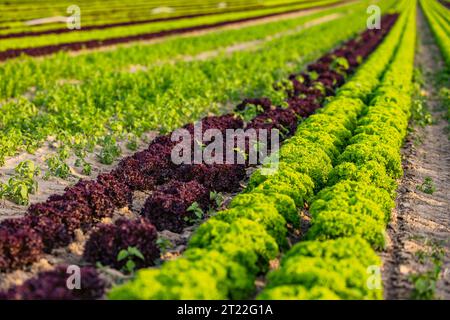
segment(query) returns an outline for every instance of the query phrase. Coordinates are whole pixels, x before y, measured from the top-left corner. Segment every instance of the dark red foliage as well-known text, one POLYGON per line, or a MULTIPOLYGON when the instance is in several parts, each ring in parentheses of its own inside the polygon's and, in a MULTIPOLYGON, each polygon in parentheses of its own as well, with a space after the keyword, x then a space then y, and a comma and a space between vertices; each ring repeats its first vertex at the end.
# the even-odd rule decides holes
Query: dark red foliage
POLYGON ((324 79, 330 80, 332 85, 335 86, 340 86, 345 83, 345 79, 343 75, 333 70, 329 70, 321 74, 320 75, 318 79, 320 81, 323 83, 322 80, 326 80, 324 79))
POLYGON ((202 120, 202 126, 207 129, 217 129, 223 132, 228 129, 238 129, 243 127, 244 123, 242 119, 232 114, 225 114, 227 115, 215 116, 210 116, 203 119, 202 120))
POLYGON ((181 232, 184 227, 190 224, 189 220, 197 218, 194 212, 186 210, 195 202, 204 210, 208 207, 210 202, 208 189, 196 181, 184 182, 173 180, 171 182, 158 188, 152 194, 146 201, 142 211, 142 215, 147 218, 155 225, 158 230, 169 230, 175 232, 181 232))
POLYGON ((320 74, 321 73, 328 71, 329 69, 330 64, 329 63, 318 62, 308 65, 307 70, 311 72, 312 71, 314 71, 320 74))
POLYGON ((233 192, 240 189, 240 182, 246 177, 245 165, 221 164, 208 165, 204 164, 195 164, 191 165, 181 165, 177 170, 176 176, 181 181, 189 181, 196 180, 208 189, 213 191, 222 192, 233 192))
POLYGON ((58 224, 63 224, 70 235, 73 235, 74 230, 80 228, 84 228, 92 224, 93 220, 91 215, 92 211, 86 203, 72 200, 68 201, 64 200, 53 201, 49 200, 46 202, 31 205, 28 209, 28 214, 36 216, 43 216, 47 217, 58 224))
MULTIPOLYGON (((225 114, 227 115, 215 116, 209 116, 204 118, 199 121, 201 121, 202 133, 209 129, 215 129, 223 132, 227 129, 237 129, 242 128, 244 124, 242 119, 232 114, 225 114)), ((194 128, 196 124, 198 125, 201 123, 189 123, 182 128, 188 130, 191 135, 194 134, 194 128)))
POLYGON ((98 299, 102 297, 105 291, 105 281, 100 278, 94 267, 80 267, 80 279, 81 289, 68 289, 67 282, 72 283, 69 278, 74 273, 69 270, 67 265, 59 265, 54 270, 40 273, 37 277, 25 281, 22 285, 13 287, 7 291, 0 294, 0 299, 15 300, 87 300, 98 299))
POLYGON ((303 83, 296 78, 294 78, 291 80, 293 87, 293 91, 291 92, 286 92, 288 93, 288 97, 295 97, 301 95, 306 95, 308 92, 309 88, 309 84, 307 84, 303 83))
POLYGON ((42 240, 38 233, 30 227, 25 225, 21 226, 10 225, 8 222, 0 224, 0 271, 6 271, 24 266, 34 262, 42 255, 44 247, 42 240))
POLYGON ((83 256, 86 261, 93 263, 99 262, 104 265, 108 265, 117 269, 122 269, 127 261, 126 259, 119 261, 117 258, 120 251, 129 247, 135 247, 141 252, 145 259, 143 260, 133 256, 133 262, 135 262, 137 269, 154 265, 154 261, 160 256, 160 251, 156 243, 157 237, 157 233, 156 229, 149 221, 144 218, 136 220, 119 219, 113 224, 101 224, 95 229, 86 243, 83 256))
POLYGON ((152 190, 155 186, 156 182, 154 178, 146 175, 141 171, 140 162, 134 158, 128 157, 122 160, 119 164, 117 168, 112 171, 112 174, 121 182, 127 185, 132 191, 138 190, 143 191, 148 190, 152 190))
POLYGON ((132 192, 130 188, 124 183, 120 181, 113 175, 109 173, 100 174, 97 178, 97 182, 101 184, 105 189, 106 194, 111 200, 115 206, 119 208, 127 206, 132 203, 132 192))
POLYGON ((236 106, 236 110, 241 111, 243 111, 246 107, 246 106, 250 104, 262 107, 264 111, 268 111, 271 109, 272 103, 270 99, 265 97, 263 98, 255 98, 251 99, 251 98, 244 99, 241 103, 236 106))
POLYGON ((295 97, 294 97, 287 100, 290 109, 291 109, 297 114, 302 117, 306 117, 311 114, 317 109, 320 108, 320 104, 316 102, 309 99, 303 99, 295 97))
POLYGON ((172 146, 176 144, 176 141, 172 141, 171 139, 172 137, 172 133, 169 133, 165 135, 161 135, 154 138, 149 145, 148 150, 150 151, 154 150, 155 147, 159 145, 166 146, 172 146))
POLYGON ((62 201, 73 200, 81 203, 84 202, 91 210, 91 216, 92 222, 100 221, 103 217, 111 217, 115 207, 112 201, 108 195, 104 186, 96 181, 81 180, 73 186, 66 188, 64 195, 54 195, 49 197, 49 201, 62 201))
POLYGON ((150 177, 150 180, 157 184, 162 184, 169 179, 173 175, 173 171, 175 166, 171 159, 172 146, 168 145, 161 145, 153 145, 152 149, 142 151, 137 153, 133 155, 133 159, 137 160, 139 164, 139 169, 145 177, 150 177))
POLYGON ((257 116, 250 122, 247 128, 260 129, 265 129, 269 130, 276 129, 282 134, 286 136, 292 134, 295 130, 297 126, 298 118, 295 113, 291 109, 287 109, 278 107, 275 109, 273 109, 257 116))
POLYGON ((1 222, 1 226, 6 227, 12 230, 26 229, 29 228, 36 232, 40 237, 44 245, 44 251, 48 253, 54 248, 57 247, 68 245, 72 239, 64 225, 44 216, 35 216, 29 215, 24 217, 12 219, 8 219, 1 222))

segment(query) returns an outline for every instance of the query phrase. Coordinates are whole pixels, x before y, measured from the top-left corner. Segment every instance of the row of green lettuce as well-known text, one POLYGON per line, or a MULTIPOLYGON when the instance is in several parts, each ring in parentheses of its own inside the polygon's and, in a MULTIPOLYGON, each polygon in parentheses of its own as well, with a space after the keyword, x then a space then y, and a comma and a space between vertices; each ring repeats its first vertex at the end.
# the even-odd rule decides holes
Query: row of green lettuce
MULTIPOLYGON (((403 15, 380 46, 361 67, 354 76, 331 101, 323 109, 300 124, 295 135, 284 144, 279 152, 279 167, 275 174, 265 176, 261 168, 252 174, 245 192, 235 197, 227 210, 219 212, 196 230, 189 242, 188 247, 181 258, 167 262, 159 269, 141 269, 132 281, 113 288, 108 295, 110 299, 240 299, 252 297, 255 291, 255 278, 268 272, 271 260, 276 259, 282 251, 288 249, 287 236, 289 225, 297 229, 300 225, 299 210, 303 209, 305 202, 310 203, 317 192, 326 186, 328 176, 356 126, 358 115, 364 111, 364 102, 360 99, 366 99, 376 87, 396 48, 405 26, 407 16, 403 15)), ((361 248, 370 247, 364 240, 357 239, 352 241, 361 248)), ((372 257, 371 263, 376 263, 379 259, 369 251, 367 255, 372 257)), ((320 255, 319 245, 312 250, 320 255)), ((341 247, 338 242, 334 247, 339 251, 341 247)), ((271 283, 276 275, 269 277, 271 283)), ((318 274, 311 274, 316 279, 318 274)), ((347 296, 353 298, 356 294, 347 296)), ((287 278, 292 271, 288 271, 287 278)))
POLYGON ((212 24, 249 18, 262 16, 277 13, 282 13, 288 11, 305 9, 317 6, 321 6, 335 3, 339 0, 319 0, 314 2, 307 2, 294 6, 275 8, 259 9, 248 11, 235 12, 202 16, 197 17, 155 22, 126 26, 122 26, 78 32, 73 32, 57 34, 50 34, 39 36, 33 36, 14 38, 0 39, 0 51, 5 51, 11 49, 16 49, 37 47, 92 40, 103 40, 113 38, 124 37, 167 30, 186 28, 195 26, 212 24))
POLYGON ((449 10, 442 5, 436 0, 419 0, 424 13, 428 21, 433 34, 434 34, 437 43, 442 53, 445 62, 448 68, 450 68, 450 19, 449 10))
MULTIPOLYGON (((358 10, 347 16, 310 27, 299 32, 266 41, 256 51, 243 51, 229 55, 225 53, 207 60, 187 61, 179 61, 175 63, 156 63, 147 70, 133 73, 107 68, 98 70, 77 83, 69 81, 56 86, 45 86, 45 72, 39 81, 44 84, 42 89, 36 91, 35 96, 30 99, 23 97, 9 101, 1 106, 0 127, 3 133, 0 137, 0 161, 22 150, 33 151, 50 135, 67 145, 75 143, 80 146, 100 140, 106 135, 125 137, 130 134, 138 136, 149 130, 170 131, 190 121, 194 121, 209 112, 218 113, 223 111, 222 106, 240 101, 243 97, 268 96, 276 103, 282 102, 283 94, 274 89, 273 84, 287 77, 289 73, 299 70, 310 61, 352 36, 365 25, 365 16, 361 14, 363 9, 359 6, 358 10), (334 30, 342 30, 338 35, 334 30), (294 47, 293 43, 303 43, 294 47)), ((76 74, 76 67, 85 68, 74 60, 67 59, 67 63, 76 74)), ((86 69, 91 71, 95 64, 89 64, 86 69)))
POLYGON ((329 173, 328 187, 319 192, 312 202, 310 208, 312 223, 307 235, 307 241, 299 243, 286 253, 281 262, 281 267, 269 274, 267 288, 260 294, 259 299, 383 299, 380 273, 381 263, 374 249, 385 248, 385 229, 394 205, 396 180, 402 176, 400 149, 406 136, 410 112, 415 43, 416 20, 414 3, 408 14, 407 26, 394 60, 384 76, 381 84, 375 92, 369 104, 364 107, 349 144, 338 158, 336 165, 329 173))

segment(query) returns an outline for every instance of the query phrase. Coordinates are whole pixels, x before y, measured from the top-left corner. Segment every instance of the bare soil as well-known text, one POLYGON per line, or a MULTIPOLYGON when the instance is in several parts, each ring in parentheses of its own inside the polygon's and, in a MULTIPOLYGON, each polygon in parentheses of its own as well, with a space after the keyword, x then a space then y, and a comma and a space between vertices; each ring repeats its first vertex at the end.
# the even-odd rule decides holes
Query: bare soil
POLYGON ((434 80, 437 73, 443 69, 443 61, 423 14, 419 8, 418 17, 418 45, 416 57, 416 66, 423 71, 425 83, 422 89, 433 119, 433 124, 425 127, 413 126, 413 133, 409 135, 402 151, 403 157, 404 176, 399 187, 396 209, 389 227, 389 244, 387 250, 383 255, 383 274, 386 299, 408 299, 412 297, 415 287, 410 277, 415 274, 423 274, 435 268, 431 256, 439 252, 443 254, 441 272, 436 284, 435 299, 450 299, 450 166, 450 143, 447 130, 448 124, 443 118, 442 106, 438 99, 437 88, 434 80), (430 177, 437 190, 430 195, 417 189, 417 185, 422 185, 426 177, 430 177))

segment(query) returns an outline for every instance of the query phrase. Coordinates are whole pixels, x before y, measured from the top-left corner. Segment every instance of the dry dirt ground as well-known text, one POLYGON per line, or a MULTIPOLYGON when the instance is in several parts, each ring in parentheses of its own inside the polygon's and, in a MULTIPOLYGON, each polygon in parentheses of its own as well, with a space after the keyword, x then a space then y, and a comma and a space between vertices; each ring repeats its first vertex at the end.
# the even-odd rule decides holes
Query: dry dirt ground
POLYGON ((413 126, 413 132, 409 136, 403 149, 403 165, 405 173, 400 185, 396 209, 389 227, 389 246, 383 257, 384 261, 383 273, 385 285, 385 299, 410 299, 421 285, 412 279, 413 275, 422 275, 423 280, 430 280, 429 284, 436 283, 435 299, 450 299, 450 164, 450 145, 447 122, 443 117, 444 113, 440 102, 438 98, 437 87, 434 80, 439 71, 443 69, 443 62, 430 30, 420 9, 418 15, 418 41, 416 59, 416 66, 423 71, 424 81, 422 94, 426 95, 426 102, 433 119, 433 123, 424 127, 413 126), (422 185, 426 177, 431 178, 436 190, 431 195, 417 189, 417 185, 422 185), (432 276, 426 274, 434 269, 433 256, 443 263, 437 281, 431 280, 432 276))

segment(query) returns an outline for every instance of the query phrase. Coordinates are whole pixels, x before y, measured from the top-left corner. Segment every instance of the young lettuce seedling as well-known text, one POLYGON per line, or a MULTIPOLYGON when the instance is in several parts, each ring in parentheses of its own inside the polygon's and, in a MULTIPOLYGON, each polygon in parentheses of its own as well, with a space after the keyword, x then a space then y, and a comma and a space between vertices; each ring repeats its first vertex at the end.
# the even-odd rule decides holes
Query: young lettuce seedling
POLYGON ((119 252, 117 257, 117 261, 121 261, 126 260, 126 262, 124 266, 124 270, 128 273, 134 273, 135 267, 136 269, 136 264, 134 261, 135 258, 142 259, 140 260, 145 260, 145 258, 139 250, 135 247, 128 247, 127 249, 123 249, 119 252))

